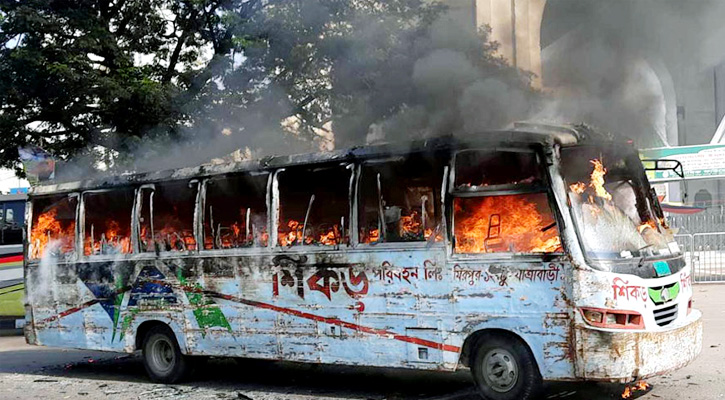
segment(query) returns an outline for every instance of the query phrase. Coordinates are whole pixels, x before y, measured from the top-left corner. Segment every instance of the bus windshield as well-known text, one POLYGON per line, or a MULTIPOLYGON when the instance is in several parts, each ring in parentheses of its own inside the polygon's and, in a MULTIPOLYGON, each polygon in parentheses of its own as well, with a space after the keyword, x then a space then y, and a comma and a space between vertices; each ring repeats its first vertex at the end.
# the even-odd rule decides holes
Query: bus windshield
POLYGON ((638 257, 672 256, 679 251, 672 235, 654 211, 651 197, 647 193, 642 183, 645 178, 640 161, 634 152, 620 148, 575 147, 562 150, 561 155, 563 176, 568 186, 568 195, 584 249, 588 256, 594 259, 624 259, 638 257))

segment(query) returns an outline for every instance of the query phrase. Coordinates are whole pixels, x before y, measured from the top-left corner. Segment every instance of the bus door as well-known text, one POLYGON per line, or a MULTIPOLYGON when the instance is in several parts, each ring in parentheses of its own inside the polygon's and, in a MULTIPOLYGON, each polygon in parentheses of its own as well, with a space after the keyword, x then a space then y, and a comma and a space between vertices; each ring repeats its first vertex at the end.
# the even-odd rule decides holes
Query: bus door
POLYGON ((571 362, 567 360, 568 335, 571 316, 565 301, 569 296, 569 290, 564 283, 570 266, 564 255, 555 204, 538 151, 528 149, 468 150, 457 154, 453 165, 454 173, 450 180, 452 235, 451 264, 455 289, 458 294, 457 308, 460 315, 482 322, 481 313, 489 318, 485 322, 468 324, 463 330, 487 329, 494 328, 514 332, 528 342, 541 364, 542 372, 564 376, 571 373, 571 362), (548 362, 558 358, 562 362, 553 366, 548 362), (556 372, 547 371, 552 367, 556 372))

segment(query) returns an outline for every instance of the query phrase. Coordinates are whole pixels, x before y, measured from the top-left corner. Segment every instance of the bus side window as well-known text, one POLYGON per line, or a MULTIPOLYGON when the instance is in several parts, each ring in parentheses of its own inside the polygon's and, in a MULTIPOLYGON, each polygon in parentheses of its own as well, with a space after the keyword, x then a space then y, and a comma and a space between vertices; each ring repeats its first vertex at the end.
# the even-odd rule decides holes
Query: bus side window
POLYGON ((465 150, 456 154, 455 177, 455 190, 468 190, 500 185, 527 184, 539 181, 543 175, 537 161, 536 154, 531 152, 465 150))
POLYGON ((139 240, 142 252, 165 251, 185 251, 196 250, 196 243, 193 226, 197 191, 198 185, 184 181, 170 183, 156 184, 154 189, 142 189, 142 199, 139 211, 139 240))
POLYGON ((41 197, 33 200, 33 213, 28 253, 30 259, 39 259, 49 251, 54 255, 64 258, 71 258, 76 254, 75 243, 76 217, 78 196, 61 195, 57 196, 41 197))
POLYGON ((547 253, 560 252, 562 248, 556 221, 549 203, 549 199, 542 184, 543 168, 539 165, 535 152, 490 151, 468 150, 456 154, 455 171, 455 186, 453 190, 453 233, 456 253, 547 253))
POLYGON ((459 197, 454 199, 454 232, 456 253, 497 253, 501 252, 518 253, 551 253, 561 251, 561 244, 556 222, 548 202, 548 196, 544 193, 534 193, 532 194, 518 194, 475 197, 459 197))
POLYGON ((266 189, 268 173, 254 175, 244 174, 220 178, 215 178, 207 181, 204 214, 204 250, 255 247, 266 247, 268 242, 267 219, 266 189))
POLYGON ((83 193, 84 207, 84 255, 128 254, 132 252, 131 237, 131 215, 134 198, 134 191, 131 187, 100 192, 83 193))
POLYGON ((363 165, 360 184, 359 215, 360 243, 365 244, 384 242, 412 242, 425 241, 431 238, 440 242, 444 234, 441 230, 441 216, 439 211, 440 195, 444 166, 434 158, 417 154, 413 154, 404 159, 363 165))
POLYGON ((278 246, 314 245, 327 246, 348 243, 349 211, 349 194, 351 171, 343 166, 319 167, 307 167, 290 168, 279 175, 279 196, 280 200, 278 226, 278 246))

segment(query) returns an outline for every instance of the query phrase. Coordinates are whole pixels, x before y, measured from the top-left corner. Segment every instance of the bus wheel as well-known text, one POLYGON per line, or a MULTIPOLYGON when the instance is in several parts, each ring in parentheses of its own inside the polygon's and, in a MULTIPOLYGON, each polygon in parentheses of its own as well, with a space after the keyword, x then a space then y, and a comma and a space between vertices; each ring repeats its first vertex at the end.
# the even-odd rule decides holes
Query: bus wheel
POLYGON ((144 340, 143 349, 143 356, 145 368, 152 381, 162 383, 175 383, 184 378, 189 370, 191 364, 186 356, 181 353, 180 348, 171 330, 163 324, 150 329, 144 340))
POLYGON ((526 400, 535 399, 542 386, 542 379, 535 360, 527 347, 519 340, 501 335, 486 335, 478 341, 479 345, 476 351, 471 368, 473 375, 481 395, 487 400, 526 400))

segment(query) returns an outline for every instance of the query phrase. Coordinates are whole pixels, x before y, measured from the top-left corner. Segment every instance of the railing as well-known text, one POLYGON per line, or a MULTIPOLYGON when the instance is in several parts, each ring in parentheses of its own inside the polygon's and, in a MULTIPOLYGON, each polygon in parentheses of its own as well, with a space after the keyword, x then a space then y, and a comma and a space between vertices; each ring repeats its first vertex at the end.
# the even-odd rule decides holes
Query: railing
POLYGON ((692 278, 695 283, 720 283, 725 282, 725 232, 708 232, 706 233, 684 234, 676 234, 675 238, 683 253, 686 261, 691 268, 692 278))
POLYGON ((667 219, 669 226, 678 231, 679 234, 695 234, 702 233, 725 232, 725 211, 719 208, 708 210, 699 214, 689 215, 675 215, 671 214, 667 215, 667 219))

